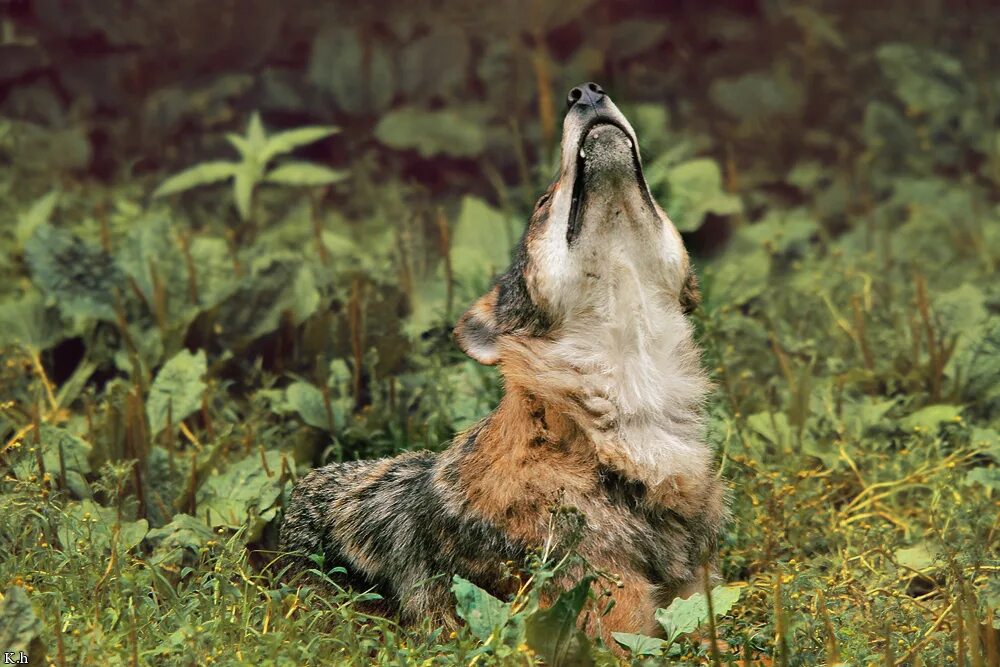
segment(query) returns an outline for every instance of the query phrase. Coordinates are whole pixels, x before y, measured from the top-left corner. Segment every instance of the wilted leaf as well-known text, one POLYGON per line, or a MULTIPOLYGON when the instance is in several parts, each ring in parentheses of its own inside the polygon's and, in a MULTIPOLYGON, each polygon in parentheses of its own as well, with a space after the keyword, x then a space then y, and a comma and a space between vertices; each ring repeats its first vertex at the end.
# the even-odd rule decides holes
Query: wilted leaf
POLYGON ((416 150, 422 157, 431 157, 441 154, 463 157, 473 157, 482 153, 486 144, 486 135, 480 120, 466 116, 453 109, 428 111, 413 107, 406 107, 390 112, 383 116, 375 128, 375 136, 384 144, 392 148, 416 150))
POLYGON ((577 626, 577 619, 587 599, 593 578, 585 577, 572 588, 562 593, 551 607, 538 610, 526 620, 526 637, 528 645, 551 667, 583 667, 594 664, 587 637, 577 626))
POLYGON ((158 373, 150 389, 147 401, 147 414, 149 422, 150 434, 154 439, 167 425, 169 410, 175 427, 182 421, 199 409, 206 386, 203 379, 207 370, 206 355, 202 349, 193 355, 187 350, 182 350, 165 364, 158 373))
POLYGON ((466 623, 471 633, 482 641, 488 639, 493 632, 504 625, 510 617, 510 605, 499 600, 474 584, 458 575, 454 575, 452 589, 457 601, 457 613, 466 623))

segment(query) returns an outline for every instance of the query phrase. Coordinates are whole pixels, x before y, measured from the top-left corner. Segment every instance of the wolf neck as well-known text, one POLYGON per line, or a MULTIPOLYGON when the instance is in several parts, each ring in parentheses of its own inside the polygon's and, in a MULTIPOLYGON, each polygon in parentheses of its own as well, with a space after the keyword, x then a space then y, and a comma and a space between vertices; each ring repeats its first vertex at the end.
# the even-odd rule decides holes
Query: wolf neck
POLYGON ((664 296, 610 285, 590 303, 601 303, 600 307, 584 304, 572 318, 573 325, 563 325, 551 341, 515 344, 504 356, 517 362, 503 364, 506 382, 520 386, 544 400, 568 407, 588 431, 588 413, 570 408, 574 396, 598 395, 607 399, 614 408, 614 425, 606 433, 590 428, 600 458, 610 459, 603 462, 652 487, 669 480, 698 481, 710 468, 711 454, 701 437, 701 406, 709 386, 700 365, 691 327, 681 312, 664 296))

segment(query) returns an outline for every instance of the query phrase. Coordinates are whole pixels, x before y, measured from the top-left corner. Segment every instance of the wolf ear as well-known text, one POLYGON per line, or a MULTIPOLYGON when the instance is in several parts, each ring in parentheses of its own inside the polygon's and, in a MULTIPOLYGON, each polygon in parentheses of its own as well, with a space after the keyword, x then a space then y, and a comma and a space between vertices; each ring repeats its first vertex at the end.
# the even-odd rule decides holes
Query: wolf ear
POLYGON ((453 332, 458 345, 466 354, 484 365, 495 365, 499 359, 497 344, 498 329, 495 310, 500 288, 495 286, 492 290, 476 301, 460 319, 453 332))
POLYGON ((692 313, 700 303, 701 299, 701 294, 697 277, 690 267, 680 294, 680 304, 685 315, 692 313))

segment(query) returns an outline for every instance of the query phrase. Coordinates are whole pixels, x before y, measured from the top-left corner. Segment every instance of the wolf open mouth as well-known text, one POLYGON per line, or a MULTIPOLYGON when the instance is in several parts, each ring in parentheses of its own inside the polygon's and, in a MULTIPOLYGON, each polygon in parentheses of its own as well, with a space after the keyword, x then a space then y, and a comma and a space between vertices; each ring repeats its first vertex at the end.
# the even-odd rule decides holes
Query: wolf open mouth
POLYGON ((650 209, 654 209, 652 199, 643 172, 638 150, 628 130, 616 120, 599 115, 592 119, 582 130, 576 152, 576 165, 572 190, 572 196, 566 235, 567 243, 571 244, 580 235, 582 224, 582 212, 585 208, 588 184, 591 184, 593 172, 588 173, 587 166, 600 160, 600 170, 609 173, 615 171, 620 175, 621 160, 616 161, 614 155, 594 154, 594 149, 601 150, 606 147, 600 145, 615 142, 627 142, 628 158, 623 158, 631 161, 629 172, 634 180, 633 185, 639 188, 643 200, 650 209), (606 134, 603 138, 597 140, 596 136, 604 128, 615 128, 610 135, 606 134), (588 146, 592 149, 589 155, 587 151, 588 146))

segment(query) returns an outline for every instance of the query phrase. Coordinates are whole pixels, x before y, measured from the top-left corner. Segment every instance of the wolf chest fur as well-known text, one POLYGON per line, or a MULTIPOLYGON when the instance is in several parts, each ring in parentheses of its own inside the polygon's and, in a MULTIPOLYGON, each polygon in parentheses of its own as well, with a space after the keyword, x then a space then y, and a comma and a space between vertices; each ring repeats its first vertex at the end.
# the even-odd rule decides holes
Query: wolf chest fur
POLYGON ((454 332, 460 348, 481 363, 499 365, 506 391, 497 409, 439 453, 415 452, 387 459, 329 465, 309 472, 296 486, 281 529, 282 546, 301 566, 309 554, 323 554, 326 566, 344 566, 356 582, 376 588, 408 622, 431 616, 449 623, 455 606, 448 585, 456 573, 501 596, 506 592, 503 562, 520 562, 550 536, 550 509, 557 504, 575 507, 582 521, 576 549, 591 565, 621 578, 610 613, 589 623, 591 632, 654 632, 654 610, 700 583, 701 568, 712 561, 724 516, 723 487, 714 470, 712 453, 703 440, 700 412, 708 387, 687 315, 697 302, 698 291, 680 235, 652 197, 643 175, 637 139, 627 119, 597 85, 589 82, 571 90, 563 128, 560 174, 539 201, 510 266, 459 321, 454 332))

